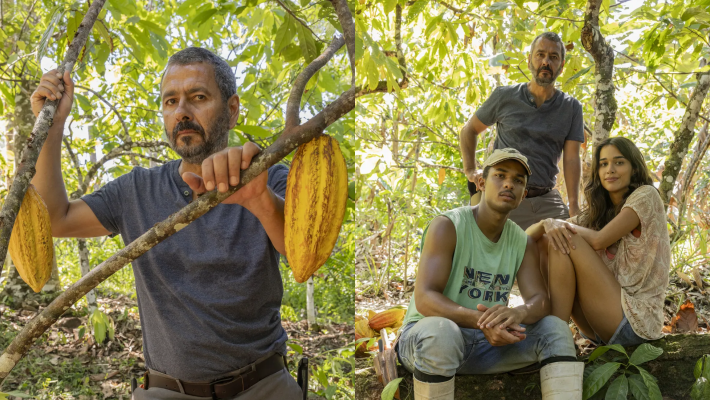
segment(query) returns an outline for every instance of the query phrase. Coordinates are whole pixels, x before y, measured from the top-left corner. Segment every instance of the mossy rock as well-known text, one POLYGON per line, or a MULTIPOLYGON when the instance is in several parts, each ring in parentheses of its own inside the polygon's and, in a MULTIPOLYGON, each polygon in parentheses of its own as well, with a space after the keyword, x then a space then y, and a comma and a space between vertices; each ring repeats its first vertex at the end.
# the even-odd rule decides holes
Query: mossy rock
MULTIPOLYGON (((656 377, 664 400, 688 400, 690 389, 694 381, 693 370, 696 362, 703 354, 710 354, 710 335, 668 335, 661 339, 649 343, 664 350, 660 358, 642 365, 656 377)), ((525 375, 498 374, 494 375, 469 375, 456 377, 456 399, 481 400, 516 400, 520 399, 541 400, 539 373, 525 375)), ((356 360, 355 385, 357 400, 380 400, 383 387, 377 380, 372 364, 372 358, 356 360)), ((413 400, 412 377, 401 365, 398 369, 399 376, 404 378, 400 385, 400 398, 413 400)), ((628 348, 628 354, 632 353, 635 348, 628 348)))

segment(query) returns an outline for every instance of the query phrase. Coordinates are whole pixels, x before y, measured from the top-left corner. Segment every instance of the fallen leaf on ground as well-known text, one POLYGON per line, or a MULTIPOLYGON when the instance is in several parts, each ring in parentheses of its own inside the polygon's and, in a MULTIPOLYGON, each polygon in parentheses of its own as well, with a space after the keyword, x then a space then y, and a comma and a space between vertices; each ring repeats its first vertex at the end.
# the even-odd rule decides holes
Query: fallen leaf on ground
POLYGON ((680 308, 676 316, 674 316, 669 326, 664 326, 663 333, 693 333, 698 331, 698 320, 693 303, 688 299, 680 308))

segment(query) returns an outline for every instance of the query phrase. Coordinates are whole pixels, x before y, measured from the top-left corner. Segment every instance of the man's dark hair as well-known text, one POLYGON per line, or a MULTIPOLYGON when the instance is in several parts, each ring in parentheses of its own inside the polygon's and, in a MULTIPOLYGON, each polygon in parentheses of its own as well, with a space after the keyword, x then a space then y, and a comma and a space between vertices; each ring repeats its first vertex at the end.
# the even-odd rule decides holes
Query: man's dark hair
POLYGON ((559 44, 561 49, 561 57, 564 62, 566 54, 566 49, 564 44, 560 37, 556 33, 552 32, 544 32, 536 37, 533 41, 530 48, 530 54, 534 51, 536 43, 542 38, 546 39, 559 44))
POLYGON ((213 68, 215 75, 215 81, 220 91, 224 103, 226 103, 230 97, 236 94, 236 79, 234 74, 227 62, 207 49, 196 47, 189 47, 172 55, 169 59, 161 80, 161 89, 162 87, 162 80, 168 68, 172 65, 179 65, 181 66, 202 63, 210 64, 213 68))

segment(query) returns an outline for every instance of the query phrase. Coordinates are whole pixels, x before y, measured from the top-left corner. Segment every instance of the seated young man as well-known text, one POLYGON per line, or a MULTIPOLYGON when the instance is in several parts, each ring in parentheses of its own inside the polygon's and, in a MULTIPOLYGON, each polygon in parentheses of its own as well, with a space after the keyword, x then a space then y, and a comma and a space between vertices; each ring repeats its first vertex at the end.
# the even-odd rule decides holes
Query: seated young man
POLYGON ((544 400, 582 400, 583 363, 577 362, 574 344, 567 322, 550 315, 549 299, 539 268, 537 246, 518 225, 508 219, 509 213, 519 205, 526 193, 525 188, 530 172, 526 157, 516 150, 508 148, 494 151, 484 164, 479 186, 484 194, 478 206, 453 209, 434 219, 424 233, 421 257, 414 295, 411 300, 396 347, 401 362, 414 376, 415 400, 433 399, 442 400, 454 399, 454 374, 491 374, 515 370, 538 362, 542 365, 541 384, 544 400), (507 308, 510 290, 516 278, 525 304, 514 308, 507 308))

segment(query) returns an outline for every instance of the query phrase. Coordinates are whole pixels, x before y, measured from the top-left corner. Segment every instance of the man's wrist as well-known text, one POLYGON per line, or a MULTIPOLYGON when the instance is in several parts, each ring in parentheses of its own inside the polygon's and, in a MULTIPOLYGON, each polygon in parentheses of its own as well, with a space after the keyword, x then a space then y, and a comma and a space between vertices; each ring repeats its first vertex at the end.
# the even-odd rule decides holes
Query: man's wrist
POLYGON ((251 199, 243 205, 246 208, 253 214, 258 217, 269 215, 273 214, 277 210, 276 201, 276 196, 268 186, 267 186, 263 192, 258 196, 251 199))

